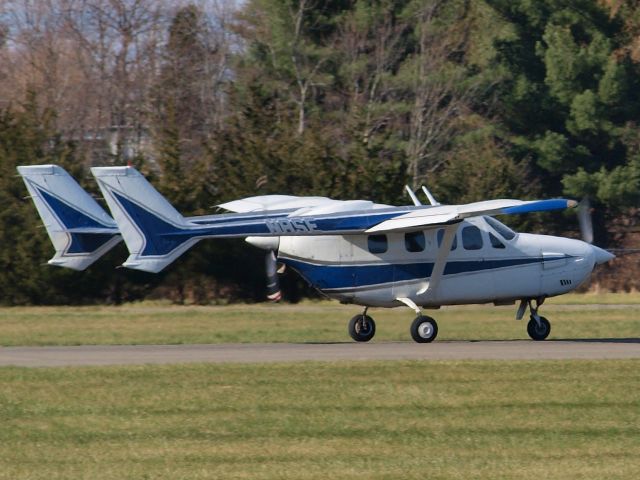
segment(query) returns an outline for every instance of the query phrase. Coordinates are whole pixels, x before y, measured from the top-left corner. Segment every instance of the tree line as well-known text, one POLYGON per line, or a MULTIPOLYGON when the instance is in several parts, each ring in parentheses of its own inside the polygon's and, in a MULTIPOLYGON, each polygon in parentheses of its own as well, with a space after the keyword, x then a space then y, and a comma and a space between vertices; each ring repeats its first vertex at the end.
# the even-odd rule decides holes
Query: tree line
MULTIPOLYGON (((98 193, 88 174, 89 166, 134 164, 186 215, 209 214, 216 204, 250 195, 276 193, 328 196, 341 199, 368 198, 380 203, 407 204, 401 187, 427 184, 441 202, 456 203, 499 197, 589 197, 596 210, 596 242, 610 246, 625 239, 606 225, 634 225, 640 190, 640 137, 637 127, 640 110, 640 8, 631 0, 542 0, 535 2, 501 0, 207 0, 174 2, 166 0, 0 0, 0 303, 8 304, 115 302, 166 296, 177 302, 208 302, 226 299, 261 300, 264 290, 261 254, 237 241, 204 242, 159 276, 113 268, 127 256, 122 246, 83 274, 42 266, 53 252, 14 167, 21 164, 56 163, 68 169, 90 192, 98 193)), ((519 226, 556 234, 577 229, 575 217, 559 214, 518 219, 519 226)), ((285 290, 291 300, 311 293, 293 276, 285 276, 285 290)))

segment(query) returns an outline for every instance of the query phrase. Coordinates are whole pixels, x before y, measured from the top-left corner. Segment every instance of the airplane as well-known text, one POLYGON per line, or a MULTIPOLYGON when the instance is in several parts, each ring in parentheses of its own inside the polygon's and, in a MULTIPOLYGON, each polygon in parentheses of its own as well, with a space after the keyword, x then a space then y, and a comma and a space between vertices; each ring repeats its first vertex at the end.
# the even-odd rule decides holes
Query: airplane
POLYGON ((229 213, 184 218, 134 167, 93 167, 91 171, 113 216, 109 215, 67 172, 55 165, 18 166, 19 170, 57 252, 49 264, 83 270, 123 239, 130 253, 123 266, 157 274, 202 239, 243 238, 250 244, 266 250, 267 298, 278 301, 281 296, 278 278, 281 265, 292 269, 327 297, 364 308, 348 322, 348 332, 355 342, 367 342, 375 336, 376 323, 368 313, 369 308, 409 306, 417 315, 410 327, 411 338, 418 343, 430 343, 438 336, 437 320, 422 313, 422 308, 438 308, 444 305, 492 303, 499 306, 519 303, 515 318, 520 321, 529 308, 528 335, 538 341, 548 338, 551 323, 537 312, 546 298, 571 292, 587 280, 596 266, 610 261, 615 255, 584 241, 560 237, 516 232, 493 217, 577 207, 576 201, 563 199, 531 200, 498 199, 461 205, 440 205, 426 187, 422 187, 430 205, 423 205, 407 186, 413 206, 390 206, 366 200, 336 200, 323 197, 303 197, 284 195, 263 195, 236 200, 218 205, 229 213))

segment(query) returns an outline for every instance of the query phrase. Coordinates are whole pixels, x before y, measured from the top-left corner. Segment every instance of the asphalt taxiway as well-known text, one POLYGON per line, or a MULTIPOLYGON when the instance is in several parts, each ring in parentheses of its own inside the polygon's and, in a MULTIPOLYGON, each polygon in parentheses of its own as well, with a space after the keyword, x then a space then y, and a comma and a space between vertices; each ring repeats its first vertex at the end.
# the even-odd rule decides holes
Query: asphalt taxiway
POLYGON ((524 340, 502 341, 437 341, 431 344, 418 344, 411 342, 387 342, 360 344, 350 342, 340 343, 300 343, 188 345, 131 345, 97 346, 15 347, 0 347, 0 366, 42 367, 89 366, 193 363, 254 363, 320 361, 407 360, 561 360, 580 359, 584 360, 640 358, 640 338, 619 339, 548 340, 543 342, 524 340))

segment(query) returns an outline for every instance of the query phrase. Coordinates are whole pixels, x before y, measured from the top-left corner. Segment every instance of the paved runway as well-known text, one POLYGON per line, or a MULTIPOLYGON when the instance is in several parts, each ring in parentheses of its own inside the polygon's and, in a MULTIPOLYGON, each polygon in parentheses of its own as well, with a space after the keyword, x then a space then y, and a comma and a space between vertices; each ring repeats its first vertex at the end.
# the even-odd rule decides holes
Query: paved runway
POLYGON ((437 341, 431 344, 418 344, 411 342, 388 342, 364 344, 348 343, 320 344, 250 344, 95 346, 30 347, 0 347, 0 366, 47 367, 188 363, 198 362, 211 363, 252 363, 318 361, 403 360, 540 360, 563 359, 617 359, 640 358, 640 339, 555 340, 538 342, 525 340, 511 341, 437 341))

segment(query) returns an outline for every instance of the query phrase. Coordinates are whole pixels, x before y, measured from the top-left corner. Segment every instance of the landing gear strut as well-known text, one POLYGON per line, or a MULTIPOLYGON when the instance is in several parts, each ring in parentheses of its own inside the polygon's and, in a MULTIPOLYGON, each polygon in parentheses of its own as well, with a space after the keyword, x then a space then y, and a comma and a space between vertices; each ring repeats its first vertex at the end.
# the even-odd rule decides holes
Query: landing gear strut
POLYGON ((397 300, 414 310, 418 316, 414 320, 410 328, 411 335, 414 341, 418 343, 429 343, 436 339, 438 332, 438 326, 435 320, 428 316, 423 315, 420 308, 411 299, 404 297, 398 297, 397 300))
POLYGON ((374 321, 367 313, 368 308, 365 308, 362 314, 356 315, 350 321, 348 325, 348 330, 351 337, 358 342, 366 342, 372 339, 375 336, 376 326, 374 321))
POLYGON ((528 301, 522 300, 516 319, 521 319, 524 313, 527 303, 530 311, 530 319, 527 325, 527 331, 529 335, 533 340, 540 341, 544 340, 549 336, 551 329, 550 322, 544 317, 538 315, 538 310, 544 301, 544 297, 537 299, 529 299, 528 301))

